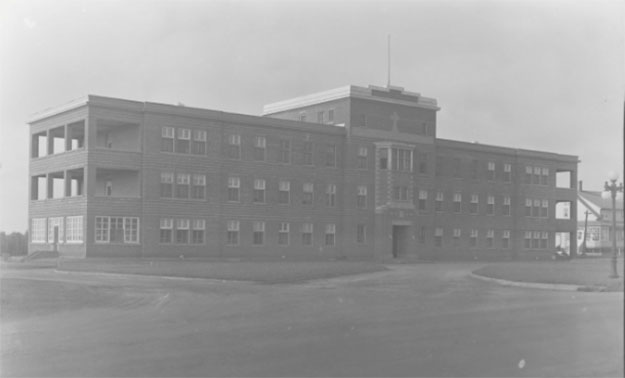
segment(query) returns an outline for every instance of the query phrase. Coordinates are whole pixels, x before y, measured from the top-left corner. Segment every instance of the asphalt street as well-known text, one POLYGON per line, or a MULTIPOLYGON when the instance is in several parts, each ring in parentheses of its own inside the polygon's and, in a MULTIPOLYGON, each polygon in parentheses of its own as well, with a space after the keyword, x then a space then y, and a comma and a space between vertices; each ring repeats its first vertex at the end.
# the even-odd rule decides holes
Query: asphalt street
POLYGON ((507 287, 470 278, 470 272, 478 267, 470 264, 421 264, 417 265, 393 265, 389 271, 296 284, 264 285, 250 283, 58 273, 48 270, 17 270, 2 272, 2 282, 35 280, 43 286, 61 282, 86 288, 95 297, 106 291, 107 300, 99 305, 75 306, 4 321, 1 328, 2 343, 1 376, 404 376, 485 376, 578 377, 623 376, 623 293, 581 293, 507 287))

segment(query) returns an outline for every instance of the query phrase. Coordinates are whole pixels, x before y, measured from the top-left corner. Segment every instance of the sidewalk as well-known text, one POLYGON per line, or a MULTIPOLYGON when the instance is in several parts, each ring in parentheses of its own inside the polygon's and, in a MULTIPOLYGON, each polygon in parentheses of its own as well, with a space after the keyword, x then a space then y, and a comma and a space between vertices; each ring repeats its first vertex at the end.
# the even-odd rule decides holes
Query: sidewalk
POLYGON ((620 278, 609 278, 611 270, 611 261, 607 258, 576 259, 569 261, 508 262, 491 264, 472 272, 475 277, 494 281, 506 285, 557 290, 596 291, 623 292, 623 262, 620 258, 617 266, 620 278))

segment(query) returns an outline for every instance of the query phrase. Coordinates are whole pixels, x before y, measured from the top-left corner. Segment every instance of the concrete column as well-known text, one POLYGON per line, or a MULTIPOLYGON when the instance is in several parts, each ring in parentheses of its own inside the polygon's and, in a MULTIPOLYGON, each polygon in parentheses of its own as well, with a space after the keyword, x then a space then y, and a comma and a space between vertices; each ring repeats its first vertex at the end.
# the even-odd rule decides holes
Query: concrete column
POLYGON ((69 134, 69 131, 70 129, 67 123, 64 126, 64 131, 65 147, 65 151, 70 151, 71 149, 71 138, 69 134))
POLYGON ((47 149, 46 153, 47 155, 51 155, 53 150, 54 143, 53 138, 51 138, 50 128, 49 130, 46 130, 46 135, 47 149))

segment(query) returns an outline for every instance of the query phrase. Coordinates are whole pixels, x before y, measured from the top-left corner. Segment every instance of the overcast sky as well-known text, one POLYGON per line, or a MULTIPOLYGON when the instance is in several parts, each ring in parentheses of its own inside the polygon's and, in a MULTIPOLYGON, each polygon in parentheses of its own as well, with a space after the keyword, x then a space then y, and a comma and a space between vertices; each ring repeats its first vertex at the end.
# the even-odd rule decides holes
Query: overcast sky
POLYGON ((0 4, 0 231, 24 231, 27 227, 28 181, 28 127, 26 122, 34 112, 89 94, 175 104, 259 115, 264 104, 346 85, 386 85, 388 33, 392 36, 392 84, 439 100, 438 134, 445 138, 576 155, 580 156, 579 175, 587 189, 600 189, 609 169, 622 172, 625 49, 624 2, 603 0, 583 1, 296 1, 28 1, 2 0, 0 4))

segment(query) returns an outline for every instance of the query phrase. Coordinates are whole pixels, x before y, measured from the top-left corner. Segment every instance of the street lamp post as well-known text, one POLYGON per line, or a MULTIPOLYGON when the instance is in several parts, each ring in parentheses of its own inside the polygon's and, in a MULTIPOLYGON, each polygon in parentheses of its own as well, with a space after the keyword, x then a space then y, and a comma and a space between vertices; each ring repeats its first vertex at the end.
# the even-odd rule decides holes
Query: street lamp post
POLYGON ((604 187, 604 191, 605 190, 602 194, 602 198, 607 199, 611 198, 612 202, 612 230, 611 234, 612 240, 612 248, 611 269, 611 273, 610 278, 617 278, 619 277, 617 269, 617 259, 616 236, 616 204, 617 194, 624 191, 622 182, 617 185, 618 174, 614 172, 610 172, 608 178, 610 182, 609 184, 606 180, 604 187))

